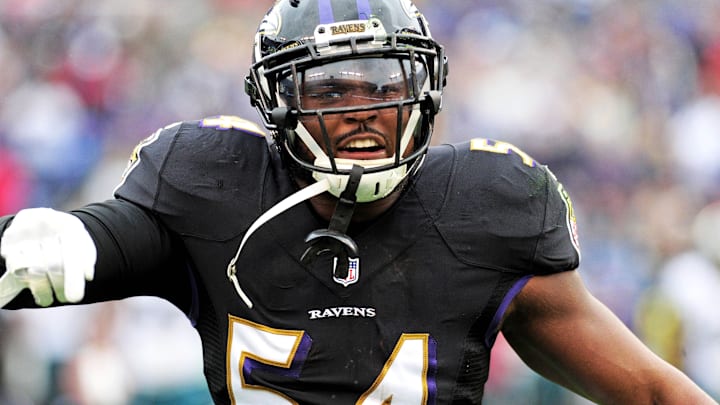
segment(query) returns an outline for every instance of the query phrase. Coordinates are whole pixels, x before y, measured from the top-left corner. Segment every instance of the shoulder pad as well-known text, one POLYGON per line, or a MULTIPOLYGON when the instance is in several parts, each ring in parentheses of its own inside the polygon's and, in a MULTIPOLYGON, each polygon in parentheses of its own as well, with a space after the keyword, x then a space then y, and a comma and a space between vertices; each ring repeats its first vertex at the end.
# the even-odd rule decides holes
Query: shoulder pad
POLYGON ((139 142, 133 149, 132 151, 126 167, 121 177, 123 181, 130 172, 139 162, 140 151, 147 146, 157 142, 163 132, 163 131, 167 131, 175 128, 180 126, 183 122, 176 122, 159 129, 139 142))
POLYGON ((264 131, 255 123, 237 116, 227 115, 220 115, 218 116, 209 117, 200 121, 199 127, 204 128, 212 128, 218 130, 228 130, 232 129, 241 131, 253 135, 263 137, 265 136, 264 131))
POLYGON ((524 164, 530 167, 534 167, 540 165, 533 158, 519 148, 507 142, 500 141, 483 138, 475 138, 470 140, 470 150, 475 151, 479 151, 509 155, 511 153, 521 157, 524 164))

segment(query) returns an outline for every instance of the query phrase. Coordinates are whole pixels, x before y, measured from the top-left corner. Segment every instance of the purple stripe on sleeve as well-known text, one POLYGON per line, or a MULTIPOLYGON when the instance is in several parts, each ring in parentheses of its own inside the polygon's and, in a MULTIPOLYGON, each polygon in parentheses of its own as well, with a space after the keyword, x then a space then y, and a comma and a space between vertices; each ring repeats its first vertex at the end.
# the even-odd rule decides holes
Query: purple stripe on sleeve
POLYGON ((319 24, 328 24, 334 22, 334 18, 331 0, 318 0, 319 24))
POLYGON ((504 297, 487 330, 487 333, 485 337, 485 344, 487 348, 491 347, 497 334, 502 318, 511 302, 515 297, 523 288, 532 277, 532 275, 528 275, 518 280, 512 287, 504 297))
POLYGON ((366 20, 370 18, 372 10, 371 9, 369 2, 369 0, 356 0, 357 7, 358 11, 358 19, 362 20, 366 20))

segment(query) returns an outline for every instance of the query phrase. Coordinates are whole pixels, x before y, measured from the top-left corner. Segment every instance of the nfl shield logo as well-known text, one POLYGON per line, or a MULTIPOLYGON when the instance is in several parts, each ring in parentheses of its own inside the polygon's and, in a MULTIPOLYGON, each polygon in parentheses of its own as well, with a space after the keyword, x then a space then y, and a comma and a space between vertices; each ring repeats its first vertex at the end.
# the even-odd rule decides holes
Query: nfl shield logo
MULTIPOLYGON (((348 268, 347 277, 343 279, 333 276, 333 280, 338 283, 346 287, 357 282, 359 279, 359 258, 348 258, 348 268)), ((334 270, 337 265, 337 258, 334 258, 334 270)))

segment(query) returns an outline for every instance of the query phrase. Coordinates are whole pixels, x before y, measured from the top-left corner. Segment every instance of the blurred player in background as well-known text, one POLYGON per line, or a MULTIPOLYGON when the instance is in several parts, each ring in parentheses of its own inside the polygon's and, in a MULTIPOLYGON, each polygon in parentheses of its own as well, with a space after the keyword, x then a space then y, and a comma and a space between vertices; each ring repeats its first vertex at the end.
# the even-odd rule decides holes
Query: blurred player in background
POLYGON ((720 371, 716 365, 720 363, 720 345, 717 340, 720 335, 720 322, 710 309, 720 306, 720 298, 717 293, 720 283, 720 241, 718 231, 720 227, 720 202, 715 202, 706 206, 695 216, 691 230, 690 246, 669 257, 658 271, 658 280, 655 287, 647 293, 647 300, 640 313, 643 320, 641 332, 642 336, 655 351, 684 371, 715 398, 720 397, 720 371))

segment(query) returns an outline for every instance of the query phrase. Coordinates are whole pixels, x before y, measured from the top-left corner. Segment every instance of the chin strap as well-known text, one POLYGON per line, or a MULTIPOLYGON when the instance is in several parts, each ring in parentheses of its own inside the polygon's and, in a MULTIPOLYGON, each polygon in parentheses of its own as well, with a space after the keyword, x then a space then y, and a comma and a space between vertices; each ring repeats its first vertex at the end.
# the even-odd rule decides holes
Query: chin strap
POLYGON ((253 307, 252 302, 242 289, 237 278, 237 270, 236 263, 245 244, 251 235, 261 226, 271 219, 301 202, 305 201, 322 193, 329 189, 329 184, 327 180, 323 180, 308 186, 285 198, 256 219, 245 234, 234 257, 229 264, 227 268, 227 276, 232 282, 239 296, 249 308, 253 307))
MULTIPOLYGON (((305 240, 310 245, 301 257, 301 264, 306 265, 312 262, 314 258, 326 253, 332 253, 338 261, 334 275, 343 278, 347 277, 348 261, 349 256, 358 257, 358 246, 346 233, 355 208, 356 198, 355 194, 364 170, 361 166, 354 165, 349 176, 348 184, 339 199, 328 228, 316 230, 310 233, 305 240)), ((237 276, 237 268, 236 264, 247 241, 254 232, 271 219, 298 204, 329 190, 330 185, 328 179, 323 179, 296 192, 275 205, 255 220, 245 234, 234 257, 228 265, 226 274, 233 284, 239 296, 249 308, 253 308, 253 304, 240 285, 237 276)))
POLYGON ((341 194, 327 229, 318 229, 307 235, 305 242, 310 245, 301 257, 301 264, 308 266, 316 257, 326 254, 331 254, 337 260, 333 272, 335 277, 342 279, 347 278, 349 257, 359 257, 359 250, 355 241, 346 234, 349 225, 354 212, 357 198, 356 193, 365 168, 354 164, 351 170, 346 188, 341 194))

